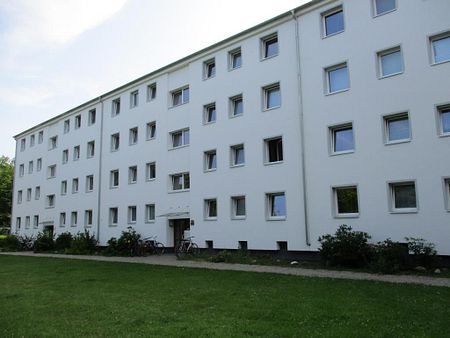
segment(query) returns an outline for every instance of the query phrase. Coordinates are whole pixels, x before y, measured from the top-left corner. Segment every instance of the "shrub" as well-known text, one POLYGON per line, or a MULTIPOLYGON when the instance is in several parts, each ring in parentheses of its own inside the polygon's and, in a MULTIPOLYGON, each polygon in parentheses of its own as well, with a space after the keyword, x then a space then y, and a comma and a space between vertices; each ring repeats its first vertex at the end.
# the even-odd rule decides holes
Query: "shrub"
POLYGON ((15 251, 19 250, 20 244, 19 239, 14 235, 1 235, 0 240, 0 251, 15 251))
POLYGON ((407 268, 408 262, 408 247, 404 244, 398 242, 394 242, 389 238, 384 241, 378 243, 374 247, 374 259, 371 264, 371 268, 377 272, 388 273, 394 273, 407 268))
POLYGON ((48 232, 42 232, 38 234, 34 243, 34 251, 37 252, 46 252, 54 250, 54 235, 48 232))
POLYGON ((82 255, 85 254, 92 254, 96 251, 97 245, 97 241, 94 234, 90 235, 89 231, 86 230, 82 233, 78 233, 74 236, 73 236, 70 248, 69 248, 64 251, 68 254, 82 255))
POLYGON ((419 238, 413 238, 405 237, 408 244, 409 253, 414 255, 412 258, 415 264, 421 265, 428 268, 432 267, 436 263, 437 257, 437 253, 435 249, 435 245, 426 241, 426 240, 419 238))
POLYGON ((232 254, 228 251, 226 250, 222 250, 217 254, 209 258, 211 259, 208 259, 212 262, 216 263, 225 262, 231 262, 232 258, 232 254))
POLYGON ((334 236, 329 234, 319 237, 319 241, 321 245, 319 251, 321 259, 328 265, 334 266, 355 267, 361 267, 367 265, 371 257, 372 251, 367 239, 371 238, 366 232, 352 231, 352 227, 345 225, 341 225, 337 230, 334 236))
POLYGON ((55 249, 59 251, 65 251, 65 250, 70 248, 73 240, 72 234, 68 232, 64 232, 64 233, 59 234, 55 241, 55 249))
POLYGON ((21 251, 32 251, 34 247, 35 238, 33 236, 23 235, 22 236, 18 236, 18 242, 19 240, 18 246, 18 250, 21 251))
POLYGON ((109 256, 114 256, 119 255, 119 253, 117 249, 117 239, 114 237, 113 237, 109 239, 107 243, 107 246, 103 252, 104 255, 109 256))
POLYGON ((119 255, 130 256, 136 256, 140 254, 139 246, 139 242, 141 235, 136 232, 132 227, 127 227, 127 230, 122 232, 121 236, 117 240, 115 246, 115 250, 119 255))

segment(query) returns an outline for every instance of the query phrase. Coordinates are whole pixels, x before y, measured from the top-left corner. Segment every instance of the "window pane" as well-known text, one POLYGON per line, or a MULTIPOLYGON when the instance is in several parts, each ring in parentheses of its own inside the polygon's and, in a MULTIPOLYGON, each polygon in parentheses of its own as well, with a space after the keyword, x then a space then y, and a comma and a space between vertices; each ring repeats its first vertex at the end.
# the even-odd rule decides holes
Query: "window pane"
POLYGON ((212 63, 207 66, 207 77, 211 77, 215 76, 216 69, 215 64, 216 63, 212 63))
POLYGON ((325 17, 326 35, 328 35, 336 33, 344 30, 344 24, 343 11, 341 10, 337 12, 332 14, 325 17))
POLYGON ((245 207, 245 198, 236 198, 235 201, 235 206, 236 208, 235 213, 236 211, 236 216, 245 216, 246 212, 245 207))
POLYGON ((234 115, 239 115, 243 113, 243 100, 240 98, 234 100, 234 115))
POLYGON ((352 187, 353 188, 342 188, 336 189, 337 205, 337 210, 338 214, 345 214, 358 213, 357 189, 352 187))
POLYGON ((181 190, 182 188, 182 176, 180 175, 176 175, 174 176, 173 177, 173 190, 181 190))
POLYGON ((344 90, 349 88, 349 79, 347 66, 344 66, 344 67, 329 71, 328 73, 329 81, 329 92, 332 93, 337 91, 344 90))
POLYGON ((352 150, 354 149, 353 130, 352 128, 345 128, 347 129, 342 129, 334 131, 334 152, 339 152, 352 150))
POLYGON ((280 90, 279 88, 275 88, 273 89, 267 90, 267 107, 268 109, 281 106, 281 99, 280 90))
POLYGON ((233 59, 232 63, 232 67, 235 68, 241 67, 242 62, 242 58, 241 53, 237 53, 233 55, 232 59, 233 59))
POLYGON ((415 184, 406 184, 402 185, 395 185, 394 188, 394 198, 395 208, 415 208, 417 207, 416 200, 415 188, 415 184))
POLYGON ((216 153, 212 153, 208 154, 208 169, 215 169, 216 167, 216 153))
POLYGON ((190 177, 188 173, 186 174, 184 174, 184 189, 190 189, 190 177))
POLYGON ((402 72, 403 70, 402 59, 400 51, 395 51, 395 52, 388 54, 382 55, 381 58, 381 70, 382 76, 385 76, 393 74, 402 72))
POLYGON ((173 105, 175 106, 181 104, 181 96, 182 96, 181 92, 177 92, 173 94, 173 105))
POLYGON ((450 37, 446 37, 441 39, 433 41, 433 48, 435 61, 436 63, 450 60, 450 37))
POLYGON ((378 15, 395 9, 396 8, 395 1, 397 0, 376 0, 376 14, 378 15))
POLYGON ((268 141, 268 148, 269 162, 275 162, 282 161, 283 159, 282 140, 280 139, 274 139, 276 140, 272 140, 268 141))
POLYGON ((187 130, 183 132, 183 144, 185 145, 189 145, 190 141, 190 140, 189 136, 190 138, 189 130, 187 130))
POLYGON ((441 112, 442 124, 442 132, 445 133, 450 133, 450 109, 449 109, 441 112))
POLYGON ((177 133, 173 134, 173 147, 178 147, 182 145, 182 133, 177 133))
POLYGON ((185 103, 189 102, 190 97, 189 88, 185 88, 184 90, 183 88, 183 103, 185 103))
POLYGON ((207 110, 207 122, 212 122, 216 120, 216 108, 214 107, 208 107, 207 110))
POLYGON ((388 121, 388 140, 391 141, 401 140, 410 138, 409 121, 407 117, 406 118, 402 118, 388 121))
POLYGON ((217 204, 216 200, 210 200, 212 201, 208 201, 208 217, 217 217, 217 204))
POLYGON ((242 147, 238 148, 235 148, 235 163, 233 163, 237 165, 239 164, 243 164, 245 160, 244 155, 244 148, 242 147))
POLYGON ((275 38, 265 41, 265 58, 270 57, 275 55, 278 54, 278 39, 276 38, 275 38))
POLYGON ((280 195, 272 195, 271 216, 285 216, 286 214, 286 209, 285 196, 284 194, 280 195))

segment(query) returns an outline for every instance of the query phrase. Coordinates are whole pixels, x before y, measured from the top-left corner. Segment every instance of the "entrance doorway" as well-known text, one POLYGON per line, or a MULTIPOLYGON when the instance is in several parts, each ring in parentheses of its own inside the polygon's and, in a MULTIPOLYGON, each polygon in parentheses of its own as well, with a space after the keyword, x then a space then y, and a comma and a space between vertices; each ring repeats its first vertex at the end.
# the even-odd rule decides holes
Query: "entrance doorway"
POLYGON ((43 231, 44 233, 49 235, 49 236, 53 237, 54 233, 54 226, 52 225, 46 225, 45 227, 44 225, 43 231))
POLYGON ((180 244, 182 239, 183 239, 184 231, 189 230, 190 230, 190 219, 175 219, 170 221, 174 222, 173 223, 173 227, 174 231, 173 230, 174 236, 174 248, 175 248, 180 244))

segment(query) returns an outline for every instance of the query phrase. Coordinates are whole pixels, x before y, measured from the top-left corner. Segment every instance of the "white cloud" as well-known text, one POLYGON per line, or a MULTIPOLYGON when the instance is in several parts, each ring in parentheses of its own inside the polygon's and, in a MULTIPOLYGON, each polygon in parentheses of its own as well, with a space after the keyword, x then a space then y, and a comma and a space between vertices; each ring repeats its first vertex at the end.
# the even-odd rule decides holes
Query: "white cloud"
POLYGON ((25 106, 40 107, 44 106, 45 101, 51 98, 53 94, 50 90, 44 87, 33 88, 19 87, 11 88, 13 87, 1 88, 0 86, 0 103, 13 105, 20 106, 25 106))

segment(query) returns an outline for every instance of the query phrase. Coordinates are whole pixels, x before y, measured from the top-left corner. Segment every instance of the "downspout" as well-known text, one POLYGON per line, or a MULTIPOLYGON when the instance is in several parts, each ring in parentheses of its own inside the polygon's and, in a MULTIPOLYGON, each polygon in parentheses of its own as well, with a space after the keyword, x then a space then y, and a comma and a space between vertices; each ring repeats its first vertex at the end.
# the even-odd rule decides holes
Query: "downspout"
MULTIPOLYGON (((18 170, 16 159, 17 159, 17 148, 18 146, 17 139, 14 140, 16 141, 15 148, 15 156, 13 160, 14 169, 13 174, 12 196, 11 206, 10 227, 10 234, 12 234, 13 226, 15 227, 15 232, 18 233, 15 223, 13 225, 15 212, 14 213, 15 208, 16 198, 16 180, 18 176, 16 172, 16 170, 18 170)), ((22 231, 22 225, 24 225, 24 223, 22 223, 22 218, 21 221, 21 227, 20 231, 22 231)))
POLYGON ((97 230, 96 237, 98 244, 100 240, 100 234, 101 206, 102 184, 102 159, 103 145, 102 147, 103 139, 103 133, 104 109, 104 105, 102 97, 100 95, 99 100, 99 101, 101 105, 100 112, 100 130, 99 159, 98 182, 98 192, 97 215, 97 230))
POLYGON ((305 153, 304 121, 303 102, 303 96, 301 70, 300 46, 299 33, 299 26, 298 19, 295 14, 295 10, 291 10, 291 14, 295 24, 296 56, 297 60, 296 64, 297 68, 298 97, 299 116, 301 148, 301 160, 302 174, 303 196, 304 219, 305 233, 305 240, 307 246, 311 246, 310 238, 309 225, 308 209, 307 188, 306 172, 305 153))

